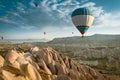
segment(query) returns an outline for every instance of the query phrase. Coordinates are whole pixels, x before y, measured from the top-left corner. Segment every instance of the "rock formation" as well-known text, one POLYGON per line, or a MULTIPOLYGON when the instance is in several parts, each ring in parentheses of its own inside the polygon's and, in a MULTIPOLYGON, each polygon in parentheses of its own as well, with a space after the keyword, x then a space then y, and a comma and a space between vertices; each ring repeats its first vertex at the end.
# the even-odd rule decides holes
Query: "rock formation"
POLYGON ((7 53, 6 53, 5 57, 1 56, 0 57, 0 80, 110 80, 107 77, 101 74, 97 71, 88 66, 84 65, 82 65, 68 57, 63 55, 64 54, 60 54, 56 51, 50 47, 42 49, 40 49, 37 47, 33 48, 32 47, 30 51, 26 53, 22 52, 20 52, 15 49, 12 50, 7 53))

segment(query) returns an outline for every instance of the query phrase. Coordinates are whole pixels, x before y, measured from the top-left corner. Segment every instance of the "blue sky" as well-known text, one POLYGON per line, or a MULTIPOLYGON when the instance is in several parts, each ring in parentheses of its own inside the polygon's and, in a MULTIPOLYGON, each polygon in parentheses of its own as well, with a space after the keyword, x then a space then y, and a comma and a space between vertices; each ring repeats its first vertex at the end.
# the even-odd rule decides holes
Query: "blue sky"
POLYGON ((77 29, 74 26, 71 20, 71 14, 74 9, 82 7, 88 7, 93 13, 95 17, 94 23, 93 24, 90 29, 89 29, 85 35, 102 34, 120 34, 120 4, 119 6, 120 0, 0 0, 0 36, 4 36, 5 38, 12 39, 39 39, 44 38, 51 39, 57 37, 77 36, 81 36, 81 35, 77 29), (35 7, 34 3, 38 3, 38 7, 35 7), (46 35, 42 34, 46 31, 46 35), (74 34, 71 33, 74 32, 74 34))

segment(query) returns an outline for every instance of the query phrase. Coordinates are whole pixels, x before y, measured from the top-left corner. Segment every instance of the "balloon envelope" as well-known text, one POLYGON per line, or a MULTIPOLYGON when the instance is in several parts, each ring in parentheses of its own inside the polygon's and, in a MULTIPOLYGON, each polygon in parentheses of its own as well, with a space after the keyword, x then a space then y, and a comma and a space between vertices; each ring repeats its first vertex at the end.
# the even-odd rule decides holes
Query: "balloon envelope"
POLYGON ((73 23, 82 35, 83 37, 84 34, 92 24, 94 19, 94 17, 92 13, 89 9, 85 8, 79 8, 75 10, 74 10, 71 17, 72 17, 72 19, 73 23))

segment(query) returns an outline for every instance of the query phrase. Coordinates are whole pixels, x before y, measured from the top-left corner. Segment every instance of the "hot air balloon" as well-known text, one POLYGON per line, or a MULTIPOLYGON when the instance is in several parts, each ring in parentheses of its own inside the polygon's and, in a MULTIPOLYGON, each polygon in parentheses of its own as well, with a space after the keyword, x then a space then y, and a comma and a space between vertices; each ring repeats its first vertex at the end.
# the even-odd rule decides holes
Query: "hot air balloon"
POLYGON ((71 17, 72 17, 72 21, 73 23, 82 35, 83 38, 85 33, 92 24, 94 19, 94 17, 92 13, 89 9, 85 8, 79 8, 75 10, 74 10, 71 17))
POLYGON ((44 32, 44 35, 46 35, 46 32, 44 32))
POLYGON ((38 4, 36 3, 34 3, 36 8, 37 6, 38 8, 38 4))
POLYGON ((2 35, 1 39, 3 40, 4 38, 2 35))
POLYGON ((38 7, 39 6, 37 2, 34 2, 35 7, 38 7))
POLYGON ((74 34, 74 32, 71 33, 74 34))

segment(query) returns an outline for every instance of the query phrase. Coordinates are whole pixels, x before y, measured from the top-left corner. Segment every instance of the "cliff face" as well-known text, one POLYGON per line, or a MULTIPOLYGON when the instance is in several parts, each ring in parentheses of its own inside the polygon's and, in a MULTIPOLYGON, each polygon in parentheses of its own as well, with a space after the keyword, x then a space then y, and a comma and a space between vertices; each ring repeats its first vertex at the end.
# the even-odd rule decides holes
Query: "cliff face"
POLYGON ((60 54, 56 51, 50 47, 42 49, 37 48, 39 47, 33 47, 35 48, 31 48, 30 52, 24 53, 25 52, 20 52, 15 49, 14 49, 10 51, 4 56, 0 56, 0 80, 110 80, 107 77, 101 74, 97 71, 87 66, 83 65, 80 64, 76 62, 70 58, 61 54, 60 54))

